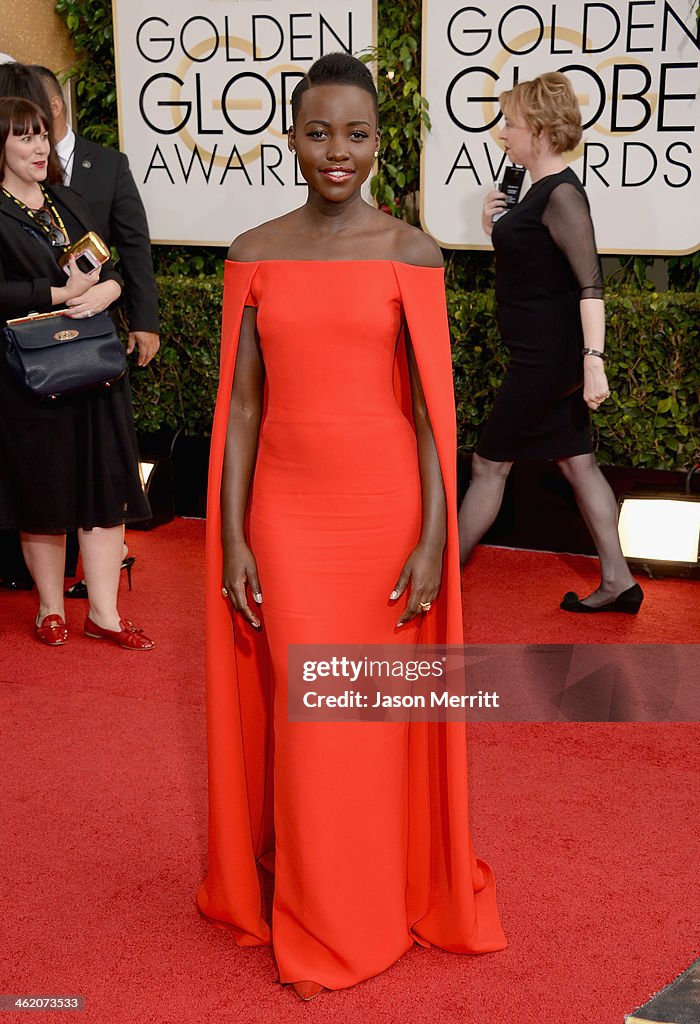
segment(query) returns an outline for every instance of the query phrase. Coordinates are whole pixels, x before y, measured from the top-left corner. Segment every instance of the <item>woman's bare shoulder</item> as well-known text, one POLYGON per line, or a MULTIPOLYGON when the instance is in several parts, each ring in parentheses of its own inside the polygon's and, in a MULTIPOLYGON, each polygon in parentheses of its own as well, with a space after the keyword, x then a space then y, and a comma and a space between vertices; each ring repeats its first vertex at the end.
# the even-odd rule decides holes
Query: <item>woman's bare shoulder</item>
POLYGON ((227 255, 227 259, 239 262, 255 262, 279 257, 280 240, 288 235, 293 236, 293 223, 296 211, 264 223, 249 230, 236 237, 230 245, 227 255))
POLYGON ((431 268, 441 268, 444 264, 442 253, 440 248, 432 238, 420 229, 412 226, 401 220, 394 219, 393 230, 392 248, 395 254, 392 258, 399 262, 431 268))

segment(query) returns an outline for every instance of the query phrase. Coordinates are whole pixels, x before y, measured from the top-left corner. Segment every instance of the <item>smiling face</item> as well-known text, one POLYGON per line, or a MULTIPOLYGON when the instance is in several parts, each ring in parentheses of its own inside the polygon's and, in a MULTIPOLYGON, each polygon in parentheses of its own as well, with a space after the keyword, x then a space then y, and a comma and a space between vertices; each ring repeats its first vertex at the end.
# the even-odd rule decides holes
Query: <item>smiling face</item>
POLYGON ((311 191, 328 202, 340 203, 356 195, 371 171, 379 139, 373 99, 365 89, 354 85, 342 84, 324 84, 310 87, 304 92, 294 125, 289 131, 289 147, 297 156, 299 168, 311 191))
POLYGON ((50 146, 48 131, 43 125, 40 132, 27 131, 23 134, 14 134, 14 126, 7 137, 3 151, 1 167, 3 186, 13 193, 13 185, 26 185, 44 181, 47 175, 50 146))

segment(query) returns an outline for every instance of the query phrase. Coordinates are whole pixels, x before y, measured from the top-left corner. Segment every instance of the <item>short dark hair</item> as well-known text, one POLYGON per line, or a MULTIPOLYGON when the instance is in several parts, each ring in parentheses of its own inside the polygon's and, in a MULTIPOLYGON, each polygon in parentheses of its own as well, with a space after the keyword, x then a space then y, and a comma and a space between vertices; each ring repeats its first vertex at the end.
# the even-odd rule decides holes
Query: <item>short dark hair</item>
POLYGON ((30 66, 12 62, 0 65, 0 96, 13 96, 29 100, 39 106, 45 112, 50 125, 52 120, 48 97, 42 82, 35 70, 30 66))
POLYGON ((20 136, 27 134, 39 134, 44 131, 48 132, 50 123, 42 109, 37 105, 28 100, 18 97, 0 97, 0 180, 4 177, 5 165, 5 146, 9 135, 20 136))
POLYGON ((37 74, 42 79, 46 82, 50 83, 51 91, 56 95, 63 96, 63 91, 60 83, 54 72, 45 66, 35 64, 29 66, 31 70, 37 74))
POLYGON ((378 114, 378 96, 374 81, 367 65, 357 58, 345 52, 333 52, 323 56, 313 63, 304 77, 297 83, 291 97, 292 122, 296 121, 303 94, 312 86, 336 84, 356 86, 365 90, 372 97, 375 113, 378 114))
POLYGON ((53 119, 48 93, 38 72, 32 66, 11 62, 0 66, 0 96, 20 98, 29 101, 39 107, 44 114, 51 144, 48 161, 47 184, 63 183, 63 172, 54 148, 53 119))

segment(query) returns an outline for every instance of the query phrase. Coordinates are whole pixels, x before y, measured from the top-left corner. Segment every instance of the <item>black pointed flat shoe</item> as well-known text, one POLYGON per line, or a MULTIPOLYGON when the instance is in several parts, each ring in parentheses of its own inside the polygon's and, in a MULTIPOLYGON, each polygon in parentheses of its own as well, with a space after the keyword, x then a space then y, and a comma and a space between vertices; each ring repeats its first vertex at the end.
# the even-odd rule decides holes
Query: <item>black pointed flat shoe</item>
POLYGON ((598 606, 589 606, 579 600, 578 595, 574 592, 566 593, 560 605, 561 609, 571 612, 582 613, 617 612, 629 614, 637 614, 644 598, 643 591, 639 584, 635 584, 623 592, 614 600, 598 606))

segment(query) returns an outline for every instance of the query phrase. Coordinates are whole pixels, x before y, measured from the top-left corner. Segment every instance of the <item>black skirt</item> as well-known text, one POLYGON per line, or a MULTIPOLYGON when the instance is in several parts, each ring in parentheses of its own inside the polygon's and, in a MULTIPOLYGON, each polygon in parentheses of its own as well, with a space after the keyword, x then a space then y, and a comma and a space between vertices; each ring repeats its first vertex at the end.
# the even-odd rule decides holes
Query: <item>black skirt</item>
POLYGON ((38 400, 12 378, 6 366, 3 346, 0 341, 0 528, 16 528, 28 533, 61 534, 78 528, 109 527, 150 518, 151 511, 141 483, 129 384, 127 375, 111 387, 57 400, 38 400))

